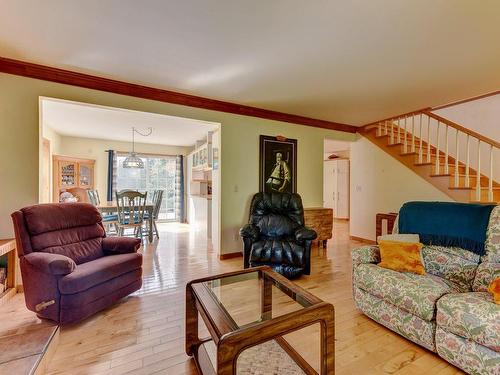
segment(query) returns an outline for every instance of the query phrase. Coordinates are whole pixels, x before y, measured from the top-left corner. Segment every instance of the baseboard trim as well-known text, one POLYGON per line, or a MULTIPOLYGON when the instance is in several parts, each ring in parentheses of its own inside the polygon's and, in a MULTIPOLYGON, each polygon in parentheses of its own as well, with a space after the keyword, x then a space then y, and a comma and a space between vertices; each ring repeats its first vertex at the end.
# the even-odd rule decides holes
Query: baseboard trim
POLYGON ((369 244, 376 244, 376 241, 371 240, 359 237, 354 236, 350 236, 350 239, 353 240, 369 244))
POLYGON ((234 252, 232 253, 220 254, 219 257, 220 260, 225 260, 234 258, 241 257, 243 256, 242 252, 234 252))

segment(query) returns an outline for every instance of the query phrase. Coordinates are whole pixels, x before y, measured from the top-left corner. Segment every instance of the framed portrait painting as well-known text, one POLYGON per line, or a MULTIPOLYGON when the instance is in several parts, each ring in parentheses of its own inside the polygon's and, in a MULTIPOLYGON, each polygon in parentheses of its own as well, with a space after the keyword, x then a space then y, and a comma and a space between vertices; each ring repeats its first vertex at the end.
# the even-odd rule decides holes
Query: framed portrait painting
POLYGON ((263 192, 280 192, 295 193, 297 189, 297 139, 289 139, 279 136, 279 137, 260 135, 260 175, 259 190, 263 192))

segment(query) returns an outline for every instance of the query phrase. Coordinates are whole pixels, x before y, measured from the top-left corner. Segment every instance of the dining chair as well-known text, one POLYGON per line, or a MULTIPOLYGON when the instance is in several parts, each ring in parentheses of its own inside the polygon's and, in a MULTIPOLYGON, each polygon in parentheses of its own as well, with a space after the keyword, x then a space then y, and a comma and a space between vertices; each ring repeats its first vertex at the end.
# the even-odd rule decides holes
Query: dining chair
POLYGON ((100 203, 100 200, 99 195, 97 190, 87 190, 87 194, 89 199, 89 202, 93 205, 97 207, 100 203))
MULTIPOLYGON (((102 217, 102 221, 106 228, 106 231, 109 235, 111 232, 111 228, 114 228, 115 232, 115 233, 119 233, 116 226, 118 218, 118 214, 112 214, 110 213, 104 214, 101 212, 102 217)), ((97 190, 87 190, 88 197, 90 203, 99 209, 100 203, 100 199, 99 194, 97 190)))
MULTIPOLYGON (((153 226, 153 231, 157 238, 159 238, 159 233, 157 228, 156 221, 158 220, 159 214, 161 207, 163 196, 164 191, 162 190, 155 190, 153 193, 153 197, 152 201, 153 207, 153 218, 152 222, 153 226)), ((146 213, 146 219, 148 223, 149 221, 149 213, 146 213)))
POLYGON ((119 235, 123 237, 125 229, 130 228, 134 229, 134 235, 143 239, 142 227, 145 221, 145 208, 147 197, 147 192, 143 193, 136 191, 128 191, 121 191, 116 193, 117 210, 118 216, 117 226, 119 235))

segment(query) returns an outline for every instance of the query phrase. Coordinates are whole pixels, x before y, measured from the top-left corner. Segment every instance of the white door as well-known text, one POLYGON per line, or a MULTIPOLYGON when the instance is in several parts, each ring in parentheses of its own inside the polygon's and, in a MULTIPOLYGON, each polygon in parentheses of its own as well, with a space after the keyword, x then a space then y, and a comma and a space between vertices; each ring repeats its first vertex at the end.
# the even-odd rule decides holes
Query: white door
POLYGON ((348 219, 349 217, 349 160, 345 159, 340 159, 342 160, 337 160, 337 171, 336 175, 337 179, 336 184, 336 200, 334 216, 337 218, 348 219))
POLYGON ((324 162, 324 179, 323 184, 324 182, 323 191, 323 207, 327 208, 331 208, 335 210, 335 204, 336 200, 335 196, 336 176, 336 160, 329 160, 324 162))

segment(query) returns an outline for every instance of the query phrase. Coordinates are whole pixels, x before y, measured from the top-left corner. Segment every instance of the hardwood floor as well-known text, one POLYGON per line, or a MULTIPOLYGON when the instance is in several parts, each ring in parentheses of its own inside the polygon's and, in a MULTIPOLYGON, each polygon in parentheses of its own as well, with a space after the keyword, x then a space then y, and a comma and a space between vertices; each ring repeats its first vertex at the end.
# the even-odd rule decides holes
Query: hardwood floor
MULTIPOLYGON (((184 295, 186 282, 191 279, 242 268, 242 259, 238 258, 222 261, 208 248, 204 235, 190 232, 188 225, 172 224, 161 224, 159 228, 161 237, 157 244, 149 245, 144 248, 144 285, 142 289, 115 306, 104 311, 80 324, 61 330, 58 349, 48 367, 48 374, 174 374, 197 374, 194 363, 184 352, 184 295)), ((355 308, 352 296, 350 250, 361 243, 349 240, 347 222, 336 222, 334 240, 329 241, 327 254, 313 248, 312 275, 295 281, 319 297, 334 304, 336 312, 336 374, 457 374, 461 372, 434 354, 410 342, 364 316, 355 308)), ((293 338, 306 357, 314 356, 317 337, 312 331, 293 338)))

